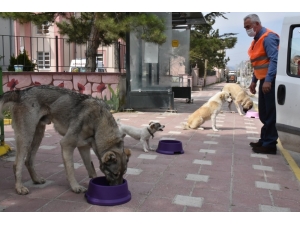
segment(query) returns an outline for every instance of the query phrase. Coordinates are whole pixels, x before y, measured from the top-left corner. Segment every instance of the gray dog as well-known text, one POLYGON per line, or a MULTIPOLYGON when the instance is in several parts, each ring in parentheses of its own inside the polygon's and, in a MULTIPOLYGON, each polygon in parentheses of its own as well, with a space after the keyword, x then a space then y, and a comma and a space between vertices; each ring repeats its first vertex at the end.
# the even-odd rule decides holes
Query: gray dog
POLYGON ((9 91, 0 96, 0 112, 9 109, 12 115, 12 126, 15 132, 16 146, 16 158, 13 166, 15 177, 15 188, 18 194, 28 194, 29 190, 22 184, 22 168, 25 157, 25 164, 30 174, 31 178, 35 184, 42 184, 46 182, 43 178, 38 176, 34 168, 34 162, 35 156, 44 135, 46 124, 53 123, 56 131, 63 136, 60 142, 63 160, 68 180, 73 191, 77 193, 84 192, 88 189, 79 185, 75 178, 74 172, 73 153, 76 146, 79 151, 90 178, 97 177, 96 172, 91 162, 90 148, 92 148, 99 160, 101 170, 105 175, 110 185, 118 185, 123 183, 123 176, 126 171, 129 158, 131 154, 129 149, 124 149, 124 144, 116 122, 104 101, 63 88, 53 86, 43 85, 28 88, 23 90, 9 91))

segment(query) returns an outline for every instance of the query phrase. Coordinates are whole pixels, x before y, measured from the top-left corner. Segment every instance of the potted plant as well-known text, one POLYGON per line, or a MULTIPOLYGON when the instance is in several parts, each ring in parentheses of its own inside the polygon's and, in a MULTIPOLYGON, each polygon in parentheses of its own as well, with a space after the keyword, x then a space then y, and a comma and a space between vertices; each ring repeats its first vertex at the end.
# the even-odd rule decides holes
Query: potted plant
POLYGON ((17 68, 18 69, 17 72, 24 71, 34 71, 36 64, 34 63, 30 60, 28 55, 26 51, 24 50, 22 53, 21 50, 19 54, 16 58, 13 54, 10 58, 10 63, 7 69, 9 71, 16 71, 17 68), (21 67, 22 69, 21 71, 20 69, 21 67))

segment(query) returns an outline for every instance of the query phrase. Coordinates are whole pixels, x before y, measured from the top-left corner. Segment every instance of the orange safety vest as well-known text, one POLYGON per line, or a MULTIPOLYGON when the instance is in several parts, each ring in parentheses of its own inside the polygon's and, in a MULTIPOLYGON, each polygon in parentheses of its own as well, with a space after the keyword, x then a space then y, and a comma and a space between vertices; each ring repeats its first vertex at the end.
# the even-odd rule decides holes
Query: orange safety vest
POLYGON ((255 43, 255 40, 253 40, 248 50, 248 54, 250 58, 252 66, 253 66, 254 70, 254 74, 258 80, 264 79, 266 77, 268 70, 269 63, 270 61, 267 55, 263 45, 265 37, 271 32, 275 34, 279 37, 279 35, 272 31, 268 29, 267 30, 255 43))

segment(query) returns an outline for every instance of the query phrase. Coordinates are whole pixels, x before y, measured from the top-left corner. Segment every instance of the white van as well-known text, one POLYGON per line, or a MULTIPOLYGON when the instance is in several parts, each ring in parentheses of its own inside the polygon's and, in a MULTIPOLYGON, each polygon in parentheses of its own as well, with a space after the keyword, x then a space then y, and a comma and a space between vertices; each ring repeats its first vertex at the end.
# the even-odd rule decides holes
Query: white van
MULTIPOLYGON (((83 59, 77 59, 71 60, 69 71, 70 72, 86 72, 85 63, 86 65, 86 60, 85 58, 83 59)), ((100 61, 95 62, 97 63, 97 67, 95 71, 96 72, 107 72, 105 68, 103 68, 103 63, 104 62, 100 61)))
POLYGON ((298 67, 300 68, 300 60, 294 62, 293 58, 297 58, 298 54, 300 57, 300 17, 289 17, 284 19, 280 39, 280 44, 279 48, 277 70, 275 90, 276 92, 276 109, 277 113, 276 124, 280 141, 285 149, 300 153, 300 71, 298 67))

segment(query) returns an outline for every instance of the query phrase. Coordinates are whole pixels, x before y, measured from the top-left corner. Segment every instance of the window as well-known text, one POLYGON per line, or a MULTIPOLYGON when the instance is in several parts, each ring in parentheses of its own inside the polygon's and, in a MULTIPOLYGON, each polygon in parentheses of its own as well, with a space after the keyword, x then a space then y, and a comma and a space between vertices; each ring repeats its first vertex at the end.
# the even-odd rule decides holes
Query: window
POLYGON ((103 61, 103 54, 97 54, 96 57, 97 61, 103 61))
POLYGON ((300 27, 293 27, 292 29, 290 41, 290 55, 289 60, 290 62, 288 63, 289 67, 289 73, 292 75, 296 75, 296 76, 300 75, 300 68, 298 68, 298 66, 300 63, 300 27))
POLYGON ((48 34, 49 32, 49 28, 51 24, 50 22, 46 21, 41 25, 37 25, 37 34, 48 34))
POLYGON ((104 66, 103 63, 103 54, 97 54, 96 57, 97 67, 103 67, 104 66))
POLYGON ((40 69, 50 69, 50 52, 38 52, 37 55, 38 53, 38 58, 37 62, 39 70, 40 69))

